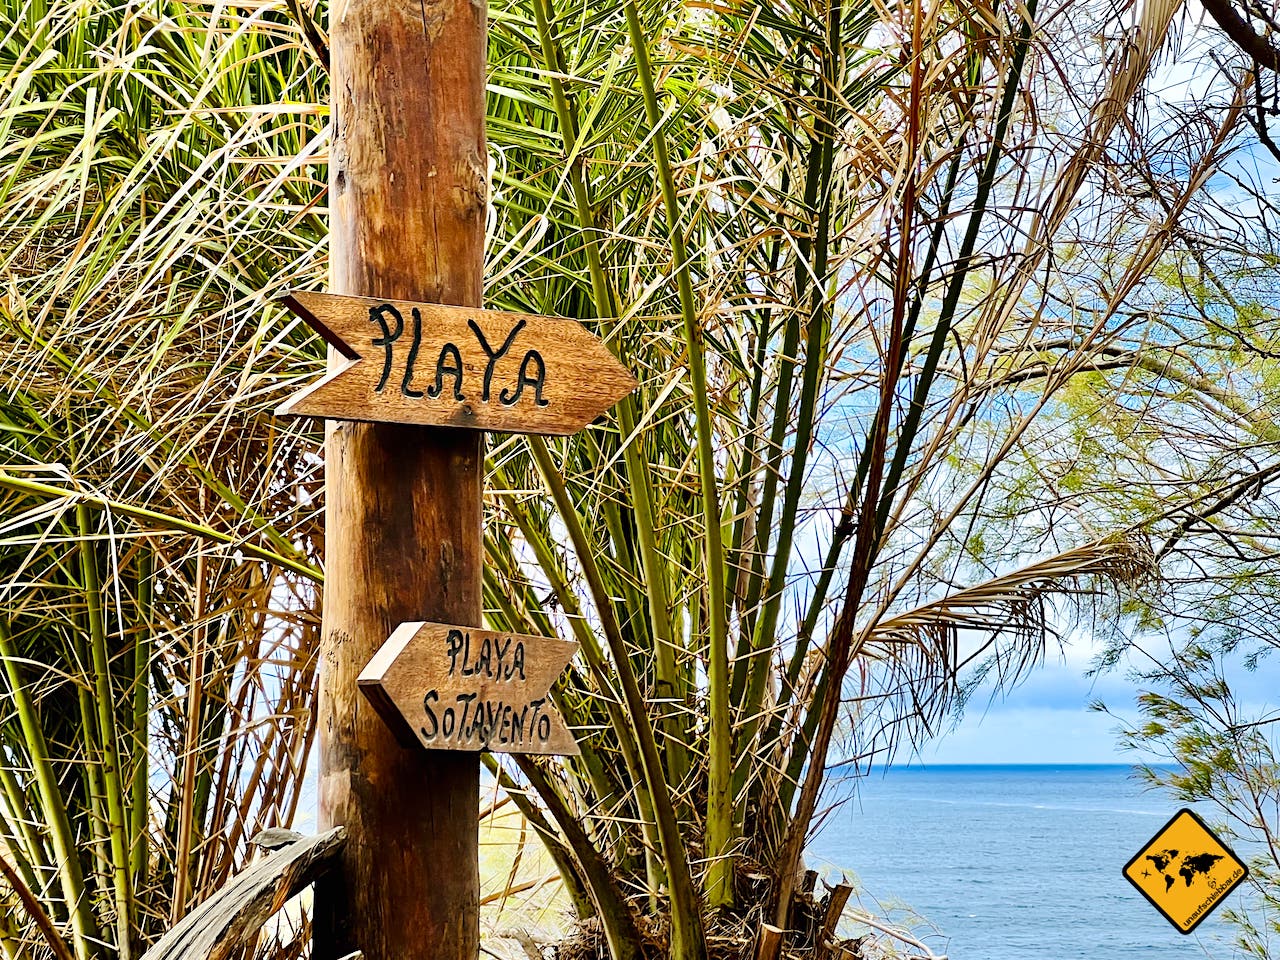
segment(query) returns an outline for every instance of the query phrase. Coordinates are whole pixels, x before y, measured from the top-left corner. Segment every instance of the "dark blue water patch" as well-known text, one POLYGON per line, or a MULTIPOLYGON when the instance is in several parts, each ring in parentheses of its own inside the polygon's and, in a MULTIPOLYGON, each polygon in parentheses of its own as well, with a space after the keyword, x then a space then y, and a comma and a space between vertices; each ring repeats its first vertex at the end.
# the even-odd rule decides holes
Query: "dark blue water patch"
POLYGON ((1215 915, 1187 938, 1173 929, 1121 875, 1121 868, 1181 805, 1159 793, 1146 790, 1125 765, 934 766, 875 771, 834 791, 847 799, 832 813, 805 853, 810 866, 833 878, 845 869, 856 877, 864 908, 911 927, 933 952, 957 960, 1125 960, 1140 958, 1229 960, 1231 931, 1215 915))

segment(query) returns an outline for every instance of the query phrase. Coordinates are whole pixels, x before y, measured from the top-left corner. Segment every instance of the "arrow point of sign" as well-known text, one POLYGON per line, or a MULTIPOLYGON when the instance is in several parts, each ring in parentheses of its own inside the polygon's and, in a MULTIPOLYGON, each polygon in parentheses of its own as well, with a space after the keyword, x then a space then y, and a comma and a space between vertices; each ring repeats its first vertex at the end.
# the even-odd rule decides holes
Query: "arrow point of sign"
POLYGON ((397 658, 411 642, 425 624, 421 622, 407 622, 400 625, 378 650, 357 678, 357 686, 385 723, 402 746, 411 747, 418 745, 418 737, 383 686, 383 680, 397 658))

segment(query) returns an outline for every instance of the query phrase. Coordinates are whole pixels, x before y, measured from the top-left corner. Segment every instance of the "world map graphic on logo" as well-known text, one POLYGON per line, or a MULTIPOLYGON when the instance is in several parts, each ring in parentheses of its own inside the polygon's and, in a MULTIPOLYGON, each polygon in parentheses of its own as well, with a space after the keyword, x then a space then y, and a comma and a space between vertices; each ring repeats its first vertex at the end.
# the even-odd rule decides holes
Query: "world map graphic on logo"
POLYGON ((1209 828, 1192 810, 1185 808, 1176 813, 1124 866, 1122 873, 1153 906, 1183 934, 1188 934, 1215 909, 1220 902, 1245 879, 1248 873, 1247 867, 1209 828))
POLYGON ((1183 854, 1179 862, 1179 851, 1175 849, 1167 849, 1145 856, 1146 860, 1150 861, 1163 878, 1166 892, 1170 889, 1177 880, 1169 871, 1177 864, 1175 873, 1185 881, 1185 886, 1190 887, 1197 876, 1207 877, 1217 862, 1224 858, 1220 855, 1204 852, 1193 854, 1183 854))

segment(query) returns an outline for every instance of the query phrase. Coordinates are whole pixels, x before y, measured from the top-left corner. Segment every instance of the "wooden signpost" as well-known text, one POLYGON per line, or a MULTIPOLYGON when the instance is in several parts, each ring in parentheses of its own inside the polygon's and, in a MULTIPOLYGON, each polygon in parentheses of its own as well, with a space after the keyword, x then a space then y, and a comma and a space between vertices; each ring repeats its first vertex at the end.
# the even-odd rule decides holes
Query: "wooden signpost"
POLYGON ((294 294, 289 304, 332 344, 328 377, 285 404, 282 413, 326 417, 325 571, 318 730, 319 828, 346 828, 340 866, 317 884, 313 912, 315 960, 338 960, 359 951, 366 960, 475 960, 479 953, 478 750, 524 747, 574 748, 559 716, 536 704, 572 652, 560 641, 541 640, 538 655, 525 637, 522 666, 516 667, 516 638, 482 631, 482 528, 483 430, 564 434, 580 429, 636 385, 602 345, 574 321, 482 311, 487 190, 485 127, 486 4, 475 0, 345 0, 330 18, 331 118, 328 203, 331 295, 294 294), (392 733, 408 726, 419 742, 407 750, 392 733), (449 629, 462 630, 464 646, 450 655, 449 629), (360 688, 383 708, 368 710, 360 688), (493 646, 512 641, 500 656, 493 646))
POLYGON ((428 749, 465 750, 534 754, 577 755, 579 747, 549 697, 550 688, 576 652, 577 643, 535 636, 494 632, 435 623, 411 622, 399 626, 358 678, 359 687, 403 743, 420 743, 428 749))
POLYGON ((565 435, 576 433, 636 387, 635 378, 616 360, 603 343, 576 321, 528 314, 295 291, 283 301, 332 345, 347 360, 315 384, 295 394, 276 411, 281 415, 302 415, 326 418, 458 427, 530 434, 565 435))

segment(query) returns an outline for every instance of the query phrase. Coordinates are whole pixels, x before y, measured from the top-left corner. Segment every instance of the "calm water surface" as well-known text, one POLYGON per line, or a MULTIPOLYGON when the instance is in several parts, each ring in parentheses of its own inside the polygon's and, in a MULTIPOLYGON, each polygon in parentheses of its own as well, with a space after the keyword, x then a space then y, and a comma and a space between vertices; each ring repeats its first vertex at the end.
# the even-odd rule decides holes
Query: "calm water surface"
MULTIPOLYGON (((1189 936, 1180 935, 1121 876, 1122 867, 1180 806, 1130 779, 1127 766, 932 766, 871 773, 845 804, 834 810, 806 853, 808 865, 828 875, 833 868, 850 868, 856 875, 865 908, 908 921, 911 909, 929 922, 916 930, 933 951, 956 960, 1180 960, 1233 958, 1228 931, 1215 914, 1189 936)), ((1241 894, 1237 890, 1225 902, 1228 906, 1241 894)))

